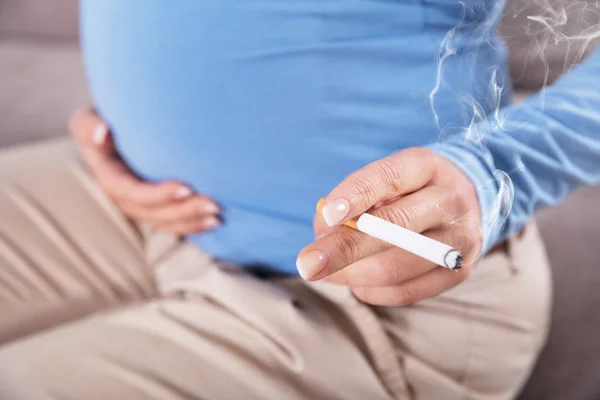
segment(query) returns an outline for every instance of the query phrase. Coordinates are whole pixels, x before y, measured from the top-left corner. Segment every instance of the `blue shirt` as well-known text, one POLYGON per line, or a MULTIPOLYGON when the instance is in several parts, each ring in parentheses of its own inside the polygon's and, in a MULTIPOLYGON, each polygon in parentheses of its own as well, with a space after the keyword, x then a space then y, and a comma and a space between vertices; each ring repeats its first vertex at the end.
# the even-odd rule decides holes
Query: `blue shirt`
MULTIPOLYGON (((522 226, 538 206, 556 203, 579 183, 596 179, 600 171, 589 167, 597 158, 599 117, 590 106, 600 106, 600 96, 590 86, 582 99, 565 90, 547 94, 545 109, 539 110, 535 99, 523 106, 507 108, 510 98, 505 48, 493 29, 504 4, 491 0, 462 3, 445 0, 304 0, 292 1, 270 0, 169 1, 163 0, 82 0, 82 40, 90 87, 98 110, 113 130, 119 151, 135 173, 150 181, 177 179, 214 198, 223 208, 224 226, 213 232, 191 236, 187 239, 215 257, 248 267, 259 266, 286 273, 296 273, 295 262, 298 251, 313 240, 312 220, 316 202, 351 172, 401 149, 413 146, 430 146, 457 162, 477 185, 486 232, 486 248, 522 226), (496 202, 498 191, 508 192, 497 170, 510 171, 514 186, 515 204, 496 202), (509 119, 501 124, 492 123, 501 114, 509 119), (514 154, 518 155, 519 170, 513 171, 514 154), (563 103, 573 100, 580 106, 563 107, 563 103), (502 212, 507 218, 494 218, 502 212)), ((595 72, 589 65, 582 73, 595 72)))

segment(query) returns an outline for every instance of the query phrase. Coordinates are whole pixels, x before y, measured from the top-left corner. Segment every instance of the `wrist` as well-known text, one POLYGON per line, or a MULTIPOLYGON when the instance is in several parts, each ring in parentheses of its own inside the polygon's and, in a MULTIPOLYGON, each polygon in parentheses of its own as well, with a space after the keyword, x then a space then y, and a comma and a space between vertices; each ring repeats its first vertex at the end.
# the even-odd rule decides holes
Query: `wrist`
POLYGON ((502 229, 503 223, 512 203, 512 185, 506 174, 499 171, 495 171, 493 161, 490 154, 485 150, 474 144, 464 142, 460 139, 455 141, 449 141, 428 146, 429 149, 451 161, 472 183, 477 196, 481 221, 482 245, 482 255, 488 252, 502 237, 502 229))

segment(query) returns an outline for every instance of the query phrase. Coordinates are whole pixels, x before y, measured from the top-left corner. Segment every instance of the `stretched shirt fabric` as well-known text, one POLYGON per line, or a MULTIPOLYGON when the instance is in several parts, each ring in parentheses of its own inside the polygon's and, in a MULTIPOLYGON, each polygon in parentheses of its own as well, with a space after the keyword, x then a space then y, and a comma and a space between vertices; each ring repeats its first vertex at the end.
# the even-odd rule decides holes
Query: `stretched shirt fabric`
POLYGON ((600 75, 600 58, 596 55, 542 96, 511 107, 505 49, 494 28, 504 4, 496 1, 400 0, 178 0, 82 0, 82 42, 90 86, 98 110, 114 132, 117 147, 130 167, 147 181, 180 180, 215 199, 223 208, 224 226, 212 232, 191 236, 187 239, 214 256, 246 267, 265 267, 282 273, 296 273, 295 262, 298 251, 313 240, 312 220, 316 202, 351 172, 409 146, 427 146, 449 157, 464 170, 478 188, 487 248, 521 227, 538 207, 558 202, 581 182, 594 182, 600 175, 600 90, 590 82, 600 75), (514 184, 514 203, 497 201, 512 192, 498 170, 506 171, 514 184))

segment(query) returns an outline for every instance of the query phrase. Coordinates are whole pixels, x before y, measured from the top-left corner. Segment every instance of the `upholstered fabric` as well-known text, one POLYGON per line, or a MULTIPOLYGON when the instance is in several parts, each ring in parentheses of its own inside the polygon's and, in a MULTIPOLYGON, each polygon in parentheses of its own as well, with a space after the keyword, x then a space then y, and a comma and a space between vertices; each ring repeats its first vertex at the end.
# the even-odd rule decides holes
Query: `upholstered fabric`
POLYGON ((0 0, 0 38, 15 36, 43 37, 43 41, 52 40, 67 40, 76 41, 78 34, 78 12, 77 8, 78 0, 0 0))
POLYGON ((63 43, 47 43, 31 41, 0 40, 0 144, 7 145, 38 139, 48 138, 66 133, 67 121, 70 113, 77 107, 89 103, 79 51, 76 46, 63 43))

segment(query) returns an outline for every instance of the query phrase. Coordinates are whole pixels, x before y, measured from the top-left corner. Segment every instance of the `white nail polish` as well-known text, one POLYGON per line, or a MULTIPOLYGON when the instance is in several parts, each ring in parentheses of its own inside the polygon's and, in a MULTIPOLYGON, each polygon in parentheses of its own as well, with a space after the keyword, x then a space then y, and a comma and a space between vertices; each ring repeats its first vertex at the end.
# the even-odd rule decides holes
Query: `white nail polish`
POLYGON ((204 208, 204 210, 206 213, 215 214, 219 212, 220 211, 218 206, 213 203, 208 203, 204 208))
POLYGON ((186 198, 191 196, 193 193, 193 192, 190 188, 186 187, 182 187, 178 189, 177 190, 175 194, 175 198, 180 199, 186 198))
POLYGON ((203 225, 205 229, 212 229, 216 228, 221 224, 220 220, 214 217, 208 217, 210 218, 206 218, 203 222, 203 225))
POLYGON ((108 135, 108 128, 105 124, 101 123, 97 125, 93 133, 93 142, 97 145, 99 146, 104 144, 108 135))
POLYGON ((324 206, 322 210, 322 215, 324 219, 328 226, 332 227, 338 225, 346 218, 350 211, 350 204, 346 199, 341 198, 334 201, 324 206))

